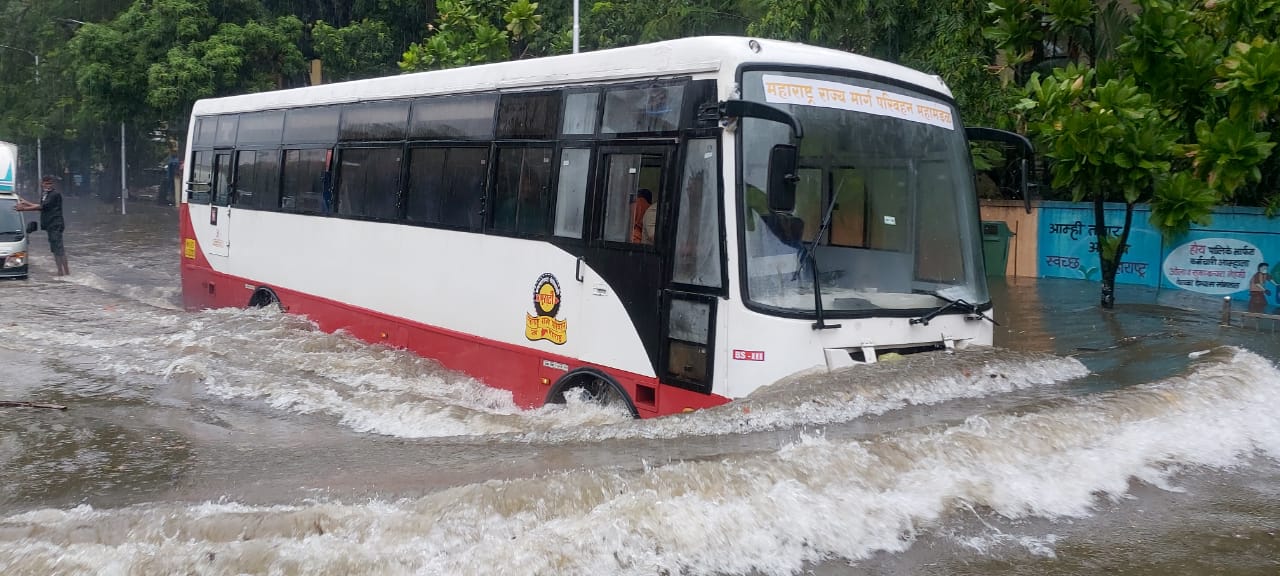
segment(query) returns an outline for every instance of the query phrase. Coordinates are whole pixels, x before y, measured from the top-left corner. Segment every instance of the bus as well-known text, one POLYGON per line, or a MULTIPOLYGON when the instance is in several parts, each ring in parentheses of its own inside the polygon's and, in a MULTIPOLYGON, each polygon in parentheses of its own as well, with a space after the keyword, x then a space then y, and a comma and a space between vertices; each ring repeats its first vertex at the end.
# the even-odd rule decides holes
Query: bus
POLYGON ((186 308, 269 306, 304 315, 325 331, 343 331, 368 342, 406 349, 510 392, 522 408, 564 402, 568 394, 627 409, 635 418, 673 414, 719 405, 795 374, 874 363, 880 356, 991 345, 993 332, 969 142, 950 91, 937 76, 853 54, 787 42, 735 37, 698 37, 592 52, 202 100, 194 105, 187 141, 180 212, 182 293, 186 308))

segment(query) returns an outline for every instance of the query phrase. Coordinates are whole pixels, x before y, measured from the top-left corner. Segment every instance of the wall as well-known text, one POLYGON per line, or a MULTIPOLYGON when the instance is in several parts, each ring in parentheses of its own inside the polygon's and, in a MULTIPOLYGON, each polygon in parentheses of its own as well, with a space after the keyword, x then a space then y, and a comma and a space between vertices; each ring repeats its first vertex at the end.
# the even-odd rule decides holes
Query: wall
MULTIPOLYGON (((1150 225, 1150 207, 1141 205, 1135 208, 1127 251, 1117 276, 1117 283, 1184 290, 1213 295, 1230 295, 1235 300, 1249 300, 1248 283, 1261 263, 1268 263, 1273 282, 1280 283, 1280 218, 1268 219, 1260 208, 1224 207, 1215 211, 1209 226, 1197 226, 1181 237, 1166 239, 1150 225)), ((1027 214, 1021 201, 982 200, 980 218, 984 221, 1004 221, 1016 235, 1010 239, 1006 276, 1067 278, 1099 281, 1101 277, 1092 204, 1047 201, 1033 203, 1032 214, 1027 214)), ((1105 225, 1118 236, 1124 217, 1124 205, 1108 203, 1106 207, 1105 225)), ((1270 285, 1269 305, 1280 306, 1280 285, 1270 285)))
MULTIPOLYGON (((1004 221, 1015 235, 1009 241, 1006 276, 1035 277, 1039 276, 1038 229, 1040 210, 1033 205, 1032 212, 1028 214, 1022 201, 990 200, 982 200, 980 204, 981 221, 1004 221)), ((988 272, 994 276, 999 273, 988 272)))

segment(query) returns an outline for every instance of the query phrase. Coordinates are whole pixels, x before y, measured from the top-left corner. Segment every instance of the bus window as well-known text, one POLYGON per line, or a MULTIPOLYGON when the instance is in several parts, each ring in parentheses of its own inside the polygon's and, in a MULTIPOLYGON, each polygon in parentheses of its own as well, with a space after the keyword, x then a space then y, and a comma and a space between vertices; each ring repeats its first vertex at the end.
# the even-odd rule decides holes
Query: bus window
POLYGON ((603 231, 603 239, 614 242, 625 242, 635 244, 653 244, 658 227, 656 215, 660 213, 659 205, 662 178, 663 156, 655 154, 612 154, 607 156, 608 167, 605 206, 605 227, 603 231))
POLYGON ((213 147, 216 138, 217 116, 207 116, 197 119, 195 129, 195 135, 193 139, 193 146, 213 147))
POLYGON ((620 88, 609 90, 606 94, 602 132, 611 134, 661 132, 676 130, 679 126, 681 109, 683 98, 683 85, 640 88, 620 88))
POLYGON ((408 180, 406 188, 406 217, 409 221, 477 231, 481 229, 481 210, 487 172, 488 148, 465 147, 453 148, 416 148, 411 150, 408 180))
POLYGON ((550 203, 552 199, 549 189, 551 170, 552 148, 508 148, 499 150, 496 175, 495 198, 491 223, 494 231, 524 235, 547 235, 550 231, 550 203))
MULTIPOLYGON (((188 203, 209 204, 211 195, 213 171, 212 172, 213 151, 203 150, 193 152, 192 159, 190 180, 188 184, 188 203)), ((210 120, 205 120, 205 124, 209 124, 210 120)))
POLYGON ((405 100, 380 102, 365 102, 347 105, 342 114, 339 133, 339 139, 346 141, 396 141, 405 139, 409 114, 409 102, 405 100))
POLYGON ((342 215, 387 219, 399 219, 399 185, 402 150, 399 146, 392 148, 350 148, 341 150, 338 174, 337 199, 337 212, 342 215))
POLYGON ((569 93, 565 99, 565 108, 561 133, 565 135, 591 135, 595 133, 599 112, 598 106, 599 92, 592 92, 569 93))
POLYGON ((271 111, 241 114, 236 139, 236 145, 241 147, 246 146, 278 146, 281 141, 281 134, 283 129, 284 111, 271 111))
POLYGON ((497 94, 480 94, 474 95, 441 97, 418 99, 411 104, 409 139, 464 140, 491 140, 494 133, 494 117, 497 94))
POLYGON ((235 147, 238 123, 238 115, 224 115, 218 117, 214 145, 220 147, 235 147))
POLYGON ((241 151, 237 153, 236 184, 234 203, 237 207, 253 209, 275 210, 279 208, 279 152, 275 150, 264 150, 262 151, 241 151))
POLYGON ((498 112, 497 137, 501 139, 552 139, 556 137, 559 126, 560 100, 560 91, 547 92, 503 94, 499 102, 498 112))
POLYGON ((293 211, 302 212, 327 213, 329 206, 329 195, 325 193, 326 183, 325 173, 328 150, 324 149, 285 150, 283 173, 283 183, 281 195, 281 207, 293 211))
POLYGON ((816 168, 800 168, 798 171, 799 181, 796 188, 796 200, 793 214, 803 222, 803 231, 800 240, 807 242, 812 242, 819 230, 826 207, 823 203, 822 184, 823 170, 816 168))
POLYGON ((229 206, 230 204, 232 185, 232 166, 230 153, 219 153, 214 155, 214 191, 212 204, 219 206, 229 206))
POLYGON ((557 236, 581 239, 582 235, 591 150, 586 148, 564 149, 561 155, 561 163, 556 205, 555 234, 557 236))
POLYGON ((958 195, 944 192, 952 189, 951 179, 954 175, 943 158, 922 161, 918 165, 919 179, 922 184, 921 200, 929 202, 930 210, 920 210, 916 224, 916 278, 923 280, 947 284, 961 283, 965 281, 964 260, 955 257, 952 247, 962 235, 960 220, 954 216, 964 212, 963 207, 957 205, 962 198, 958 195))
POLYGON ((680 188, 679 212, 677 222, 673 274, 673 282, 713 288, 721 288, 721 268, 719 203, 718 162, 716 143, 714 139, 691 140, 688 145, 684 172, 680 188))
POLYGON ((863 179, 856 169, 848 168, 839 168, 834 171, 833 190, 836 202, 832 212, 830 244, 839 246, 856 247, 865 247, 866 219, 866 191, 863 179))
POLYGON ((910 238, 909 231, 911 224, 909 200, 913 192, 907 189, 908 170, 905 166, 872 168, 868 169, 866 178, 869 197, 868 202, 868 247, 872 249, 905 252, 909 249, 908 242, 910 238))

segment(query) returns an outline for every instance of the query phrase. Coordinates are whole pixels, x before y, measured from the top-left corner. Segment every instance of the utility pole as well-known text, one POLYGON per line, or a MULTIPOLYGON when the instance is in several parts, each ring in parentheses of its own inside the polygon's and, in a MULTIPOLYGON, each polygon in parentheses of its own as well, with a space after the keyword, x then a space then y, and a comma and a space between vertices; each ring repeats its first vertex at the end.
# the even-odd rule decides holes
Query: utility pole
POLYGON ((128 194, 127 183, 126 139, 125 122, 122 121, 120 125, 121 147, 121 215, 126 214, 126 202, 128 194))
POLYGON ((577 54, 579 51, 579 0, 574 0, 573 5, 573 53, 577 54))

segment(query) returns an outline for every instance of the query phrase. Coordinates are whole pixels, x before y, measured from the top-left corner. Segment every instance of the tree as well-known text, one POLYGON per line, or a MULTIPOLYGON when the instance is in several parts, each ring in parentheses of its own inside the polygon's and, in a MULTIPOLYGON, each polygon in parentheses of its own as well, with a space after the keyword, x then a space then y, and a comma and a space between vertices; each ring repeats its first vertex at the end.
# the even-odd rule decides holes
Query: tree
POLYGON ((400 69, 407 72, 452 67, 546 55, 556 52, 552 36, 544 31, 538 3, 527 0, 438 0, 437 7, 439 13, 436 23, 428 27, 429 35, 423 42, 411 44, 400 61, 400 69))
POLYGON ((1089 0, 1054 0, 1046 3, 1024 0, 993 0, 989 12, 995 21, 985 34, 996 41, 1012 78, 1028 78, 1021 104, 1016 108, 1051 162, 1052 186, 1069 191, 1073 199, 1093 201, 1102 275, 1102 307, 1114 307, 1114 280, 1124 253, 1136 204, 1150 201, 1152 226, 1171 237, 1186 232, 1192 224, 1207 224, 1217 203, 1250 197, 1273 206, 1277 203, 1275 142, 1280 82, 1280 54, 1273 39, 1280 24, 1280 1, 1268 0, 1200 4, 1186 0, 1141 0, 1125 42, 1115 41, 1126 22, 1114 5, 1101 9, 1089 0), (1119 236, 1111 236, 1104 224, 1104 202, 1119 201, 1125 203, 1125 218, 1119 236))
POLYGON ((610 48, 698 35, 739 35, 745 33, 749 25, 763 14, 764 0, 603 0, 592 3, 582 16, 582 45, 588 49, 610 48))
POLYGON ((329 81, 340 81, 388 75, 396 72, 398 59, 404 48, 395 41, 391 28, 383 21, 366 19, 341 28, 336 28, 322 21, 316 21, 312 28, 312 36, 315 55, 324 63, 324 71, 329 81))
POLYGON ((910 2, 878 3, 850 0, 815 0, 811 2, 796 2, 788 0, 765 0, 762 14, 749 28, 750 34, 823 46, 895 62, 942 76, 953 92, 968 124, 1007 126, 1007 111, 1014 102, 1009 92, 1002 90, 998 79, 986 71, 995 51, 995 44, 982 36, 985 3, 978 0, 915 0, 910 2))

